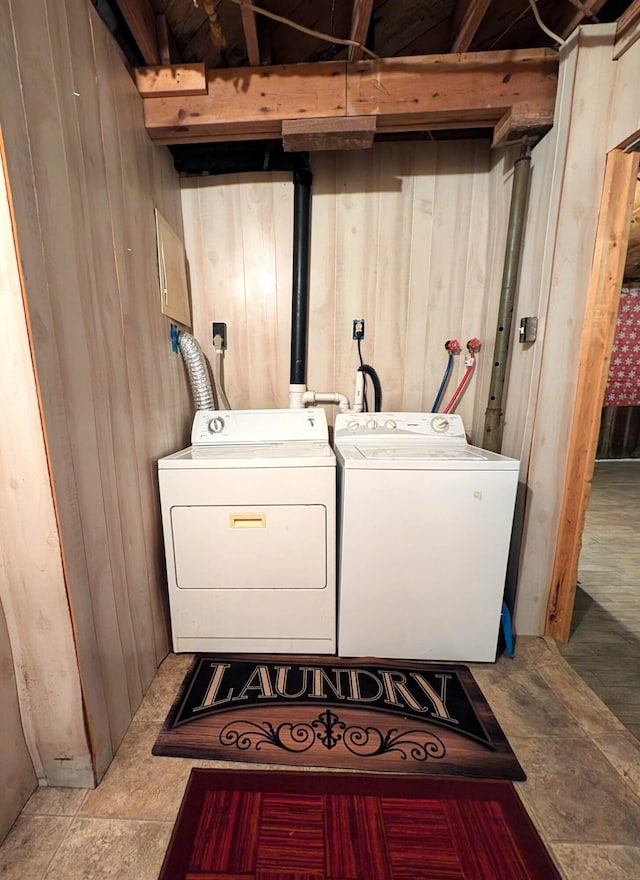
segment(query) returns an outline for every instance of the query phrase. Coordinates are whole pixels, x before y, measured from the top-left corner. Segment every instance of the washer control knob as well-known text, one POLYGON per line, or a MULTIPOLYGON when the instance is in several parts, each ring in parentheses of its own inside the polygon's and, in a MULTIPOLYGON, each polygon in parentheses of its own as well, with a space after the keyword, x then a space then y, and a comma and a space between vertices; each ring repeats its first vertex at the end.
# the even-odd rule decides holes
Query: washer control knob
POLYGON ((396 428, 397 424, 395 420, 390 419, 385 421, 385 426, 387 429, 392 430, 396 428))
POLYGON ((447 418, 441 417, 434 417, 431 422, 431 428, 436 432, 441 433, 446 433, 449 429, 449 422, 447 418))
POLYGON ((355 431, 358 429, 359 425, 357 421, 353 420, 352 420, 350 421, 349 421, 347 426, 350 431, 355 431))
POLYGON ((367 427, 368 429, 373 431, 377 429, 378 427, 378 423, 375 419, 371 419, 367 421, 367 427))
POLYGON ((225 426, 225 420, 221 417, 217 416, 210 421, 208 425, 208 429, 210 433, 218 433, 222 432, 225 426))

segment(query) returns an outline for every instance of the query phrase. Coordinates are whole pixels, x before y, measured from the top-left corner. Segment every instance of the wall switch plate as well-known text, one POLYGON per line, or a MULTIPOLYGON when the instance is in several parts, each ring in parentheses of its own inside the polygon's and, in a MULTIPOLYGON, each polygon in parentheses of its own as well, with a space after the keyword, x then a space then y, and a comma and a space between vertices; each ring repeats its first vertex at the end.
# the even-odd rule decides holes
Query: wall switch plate
POLYGON ((536 341, 537 337, 537 333, 538 321, 537 317, 526 317, 521 319, 519 330, 519 342, 524 343, 532 343, 536 341))

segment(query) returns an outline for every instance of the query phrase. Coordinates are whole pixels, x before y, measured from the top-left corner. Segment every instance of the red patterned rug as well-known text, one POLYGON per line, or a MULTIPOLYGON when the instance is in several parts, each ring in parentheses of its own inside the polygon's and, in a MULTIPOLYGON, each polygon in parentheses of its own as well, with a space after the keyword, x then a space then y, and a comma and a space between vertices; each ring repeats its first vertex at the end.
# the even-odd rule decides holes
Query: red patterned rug
POLYGON ((510 783, 332 772, 222 771, 194 769, 190 776, 159 880, 428 880, 559 880, 559 875, 510 783))

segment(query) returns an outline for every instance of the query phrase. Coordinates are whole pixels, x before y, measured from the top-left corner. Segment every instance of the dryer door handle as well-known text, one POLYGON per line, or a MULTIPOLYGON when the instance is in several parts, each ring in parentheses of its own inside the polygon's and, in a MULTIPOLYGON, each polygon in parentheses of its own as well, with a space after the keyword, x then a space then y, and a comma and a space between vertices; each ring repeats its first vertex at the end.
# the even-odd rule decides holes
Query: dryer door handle
POLYGON ((230 528, 266 528, 266 514, 242 513, 230 514, 230 528))

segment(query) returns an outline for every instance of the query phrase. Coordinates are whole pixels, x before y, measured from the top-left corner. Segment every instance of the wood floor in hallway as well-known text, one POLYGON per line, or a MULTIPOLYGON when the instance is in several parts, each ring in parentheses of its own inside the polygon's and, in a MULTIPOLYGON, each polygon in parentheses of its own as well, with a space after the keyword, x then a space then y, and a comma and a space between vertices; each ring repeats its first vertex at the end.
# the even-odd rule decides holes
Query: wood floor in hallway
POLYGON ((579 566, 579 579, 570 642, 559 647, 562 655, 619 719, 640 739, 640 460, 613 460, 596 462, 579 566))

